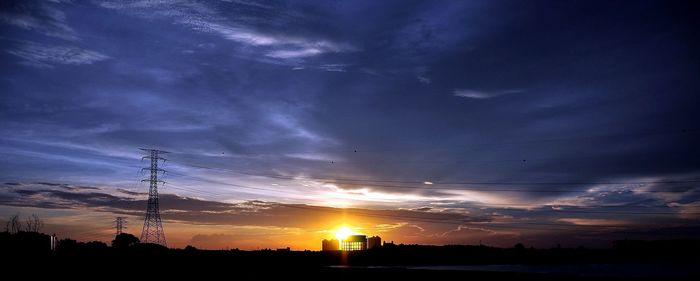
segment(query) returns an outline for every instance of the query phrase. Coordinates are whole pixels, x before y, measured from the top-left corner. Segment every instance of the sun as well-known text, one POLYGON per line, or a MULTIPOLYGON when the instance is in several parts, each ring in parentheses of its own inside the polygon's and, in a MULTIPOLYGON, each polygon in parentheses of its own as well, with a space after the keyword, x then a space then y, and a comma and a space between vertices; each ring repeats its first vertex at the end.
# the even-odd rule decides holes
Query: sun
POLYGON ((339 240, 344 240, 349 236, 353 234, 353 232, 350 228, 346 227, 341 227, 336 233, 336 238, 339 240))

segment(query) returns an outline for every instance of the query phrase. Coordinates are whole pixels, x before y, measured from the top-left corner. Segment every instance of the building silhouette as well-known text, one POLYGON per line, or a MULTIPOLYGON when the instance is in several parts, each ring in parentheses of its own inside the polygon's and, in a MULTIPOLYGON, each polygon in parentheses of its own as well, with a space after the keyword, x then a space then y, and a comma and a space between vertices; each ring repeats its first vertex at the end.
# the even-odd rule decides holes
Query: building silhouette
POLYGON ((340 249, 343 251, 351 251, 366 250, 367 248, 367 239, 365 235, 350 235, 345 239, 340 241, 340 249))
POLYGON ((378 236, 374 236, 367 238, 366 235, 350 235, 345 239, 341 240, 335 239, 322 239, 322 251, 357 251, 370 249, 375 248, 379 248, 382 246, 381 242, 381 238, 378 236))
POLYGON ((336 251, 340 250, 339 241, 336 239, 329 239, 331 240, 324 239, 322 242, 322 250, 325 251, 336 251))
POLYGON ((377 248, 381 247, 381 238, 378 236, 374 236, 367 238, 367 249, 370 249, 377 248))

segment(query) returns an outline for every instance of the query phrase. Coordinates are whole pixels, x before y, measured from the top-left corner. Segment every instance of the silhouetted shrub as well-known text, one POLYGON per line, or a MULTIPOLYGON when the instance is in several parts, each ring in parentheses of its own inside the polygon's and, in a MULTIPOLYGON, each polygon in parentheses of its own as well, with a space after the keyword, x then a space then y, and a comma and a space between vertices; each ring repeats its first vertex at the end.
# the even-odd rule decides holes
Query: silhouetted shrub
POLYGON ((113 241, 112 239, 112 247, 114 248, 121 249, 128 248, 140 243, 140 240, 135 236, 131 234, 127 233, 122 233, 118 235, 117 235, 113 241))

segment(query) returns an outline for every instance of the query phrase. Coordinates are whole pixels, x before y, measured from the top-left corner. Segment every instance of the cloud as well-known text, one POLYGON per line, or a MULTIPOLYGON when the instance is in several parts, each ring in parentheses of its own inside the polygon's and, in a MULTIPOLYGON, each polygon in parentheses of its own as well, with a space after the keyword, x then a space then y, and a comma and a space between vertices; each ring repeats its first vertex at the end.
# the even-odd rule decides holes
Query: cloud
POLYGON ((346 64, 324 64, 317 67, 318 69, 330 72, 345 72, 348 65, 346 64))
POLYGON ((264 15, 272 13, 278 16, 285 14, 285 10, 278 10, 271 6, 263 5, 255 5, 251 2, 245 1, 235 1, 234 4, 256 8, 266 12, 257 14, 249 14, 247 18, 239 17, 228 18, 224 16, 221 10, 200 2, 175 1, 171 2, 153 1, 142 1, 131 3, 124 3, 120 1, 103 1, 100 6, 107 8, 119 10, 146 17, 159 16, 173 19, 177 23, 198 31, 217 35, 224 39, 240 44, 247 49, 241 51, 249 51, 260 56, 282 60, 306 58, 328 53, 335 53, 356 51, 355 47, 349 44, 337 42, 323 38, 319 35, 304 35, 282 34, 273 30, 262 30, 251 27, 252 17, 264 21, 270 20, 264 15))
POLYGON ((121 188, 118 188, 117 191, 122 193, 125 194, 132 196, 144 196, 149 194, 146 192, 141 192, 133 191, 121 188))
MULTIPOLYGON (((522 210, 506 209, 498 210, 511 215, 498 214, 491 208, 474 209, 475 213, 434 211, 434 208, 396 209, 337 208, 254 200, 229 203, 195 198, 166 193, 160 193, 161 212, 166 225, 186 225, 196 230, 200 225, 206 228, 192 231, 198 235, 183 233, 179 235, 190 235, 191 239, 182 243, 196 243, 197 247, 214 248, 239 245, 243 244, 254 247, 271 246, 271 240, 284 244, 293 241, 308 241, 310 236, 298 236, 304 233, 320 232, 327 233, 330 226, 342 223, 349 223, 361 231, 370 235, 379 234, 386 240, 397 240, 403 243, 475 243, 480 240, 499 245, 506 245, 516 238, 547 241, 536 233, 532 233, 527 229, 550 229, 545 225, 537 225, 538 221, 547 223, 560 222, 553 230, 565 227, 565 231, 576 231, 575 226, 584 227, 598 225, 616 226, 605 231, 639 229, 643 226, 626 219, 606 216, 596 217, 559 217, 558 213, 543 209, 522 210), (257 237, 260 239, 242 242, 247 237, 257 237), (267 241, 261 244, 252 243, 261 239, 267 241), (226 233, 218 232, 222 227, 227 227, 226 233), (274 237, 286 237, 284 242, 274 237)), ((40 208, 54 211, 71 210, 87 213, 93 212, 141 217, 148 201, 141 194, 118 189, 112 193, 106 188, 100 188, 100 192, 88 190, 65 189, 63 183, 39 182, 25 184, 9 183, 0 193, 0 206, 40 208)), ((666 217, 664 221, 670 223, 679 221, 666 217)), ((579 232, 583 235, 593 233, 587 231, 579 232)), ((692 208, 697 209, 697 204, 689 204, 692 208)), ((568 239, 558 238, 562 243, 568 239)), ((600 237, 591 237, 592 241, 600 237)))
POLYGON ((561 218, 556 221, 567 222, 575 225, 596 226, 620 226, 629 224, 629 222, 623 220, 615 219, 605 219, 583 218, 561 218))
POLYGON ((30 187, 40 185, 38 186, 58 187, 69 190, 100 190, 100 188, 95 186, 75 185, 62 183, 40 182, 22 183, 24 182, 7 182, 3 184, 11 187, 30 187))
POLYGON ((26 42, 18 48, 6 51, 9 53, 23 59, 22 63, 28 65, 43 68, 50 68, 57 64, 78 65, 82 65, 91 64, 111 58, 98 52, 71 46, 56 46, 46 45, 30 42, 26 42))
POLYGON ((293 154, 288 154, 284 156, 294 158, 312 161, 319 161, 328 162, 332 161, 337 162, 335 161, 339 161, 343 160, 339 158, 332 155, 317 153, 291 153, 293 154))
POLYGON ((459 97, 478 99, 487 99, 496 97, 504 95, 521 93, 525 91, 522 89, 513 89, 497 91, 483 91, 467 89, 453 89, 453 95, 459 97))
POLYGON ((472 227, 461 225, 460 225, 456 227, 457 228, 442 233, 440 236, 448 236, 453 233, 458 232, 460 232, 464 230, 469 231, 479 232, 483 232, 492 234, 496 234, 497 232, 493 230, 484 228, 482 227, 472 227))
POLYGON ((274 7, 272 6, 263 4, 263 3, 256 2, 253 0, 249 1, 247 0, 223 0, 221 1, 227 2, 234 3, 242 5, 250 6, 265 9, 271 9, 274 7))
POLYGON ((266 54, 268 56, 278 58, 291 58, 313 56, 329 52, 338 52, 355 50, 354 48, 346 44, 342 44, 320 39, 271 34, 252 30, 244 27, 234 26, 216 23, 204 20, 191 21, 185 22, 197 30, 217 33, 226 39, 250 46, 264 46, 271 47, 274 49, 266 54))
POLYGON ((322 53, 323 51, 317 48, 306 48, 308 49, 292 50, 279 50, 273 51, 267 54, 267 56, 275 58, 280 58, 284 59, 295 58, 307 57, 317 55, 322 53))
POLYGON ((420 76, 417 76, 418 81, 421 83, 425 84, 429 84, 431 83, 431 79, 425 76, 424 76, 418 75, 420 76))
POLYGON ((78 38, 75 32, 66 22, 66 14, 57 7, 60 2, 50 3, 47 1, 18 1, 10 0, 3 4, 2 11, 0 11, 0 22, 8 24, 25 30, 34 31, 47 36, 54 37, 66 40, 73 41, 77 40, 78 38))
MULTIPOLYGON (((245 225, 296 227, 317 227, 341 215, 348 220, 376 224, 401 222, 442 221, 479 222, 488 221, 488 217, 450 213, 432 213, 407 210, 379 210, 355 208, 341 209, 301 204, 289 204, 254 200, 230 203, 193 198, 167 193, 160 193, 160 207, 165 220, 200 224, 245 225)), ((138 215, 142 213, 147 203, 147 199, 139 193, 118 189, 113 193, 65 189, 55 189, 46 187, 60 187, 64 184, 41 184, 29 184, 18 187, 11 184, 11 188, 0 191, 0 205, 20 207, 35 207, 49 209, 66 209, 79 210, 83 209, 132 215, 138 215)))
POLYGON ((416 73, 416 77, 420 83, 426 84, 430 84, 432 81, 432 79, 428 77, 428 74, 429 68, 425 66, 419 66, 414 68, 414 72, 416 73))
POLYGON ((669 182, 689 179, 686 177, 670 177, 666 178, 656 178, 652 180, 645 178, 631 179, 640 182, 648 181, 650 183, 644 184, 617 184, 597 185, 589 186, 584 192, 578 193, 574 193, 561 196, 546 203, 546 205, 556 208, 564 206, 586 208, 606 206, 622 206, 629 205, 628 209, 635 209, 635 207, 642 207, 649 211, 652 208, 666 208, 668 204, 681 200, 685 201, 690 200, 694 200, 697 196, 694 186, 691 183, 685 184, 672 183, 668 184, 662 184, 664 181, 669 182), (655 179, 658 183, 652 183, 655 179))
POLYGON ((679 209, 679 215, 683 218, 689 219, 693 219, 695 220, 700 219, 700 201, 693 201, 695 202, 685 203, 670 203, 669 205, 670 207, 679 209))

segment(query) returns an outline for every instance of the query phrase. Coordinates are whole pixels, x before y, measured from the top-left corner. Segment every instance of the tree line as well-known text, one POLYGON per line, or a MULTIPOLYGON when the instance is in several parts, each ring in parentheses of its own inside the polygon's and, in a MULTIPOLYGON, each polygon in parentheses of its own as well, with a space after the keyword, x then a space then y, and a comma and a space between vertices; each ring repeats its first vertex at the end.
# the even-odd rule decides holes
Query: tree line
POLYGON ((9 233, 17 233, 22 231, 27 232, 36 232, 36 233, 40 232, 44 225, 43 221, 37 214, 33 214, 28 217, 22 222, 21 217, 20 219, 20 214, 16 214, 11 216, 6 223, 5 231, 9 233))

